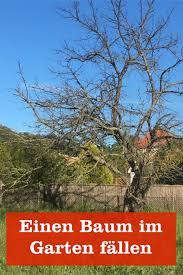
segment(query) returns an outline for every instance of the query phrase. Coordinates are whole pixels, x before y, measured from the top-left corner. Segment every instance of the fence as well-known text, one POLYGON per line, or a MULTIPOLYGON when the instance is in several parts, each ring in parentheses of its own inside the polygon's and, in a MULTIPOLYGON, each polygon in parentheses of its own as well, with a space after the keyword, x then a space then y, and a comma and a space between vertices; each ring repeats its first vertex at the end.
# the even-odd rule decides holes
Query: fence
MULTIPOLYGON (((123 200, 126 189, 124 186, 114 185, 89 185, 75 186, 70 185, 66 186, 60 186, 56 193, 52 185, 52 195, 56 204, 58 208, 63 209, 75 209, 79 211, 83 209, 87 210, 96 211, 121 211, 123 208, 123 200)), ((155 210, 162 210, 175 211, 179 213, 183 213, 183 185, 156 185, 151 187, 147 194, 145 198, 145 203, 147 208, 151 207, 155 210)), ((48 200, 46 200, 41 191, 36 191, 27 189, 22 191, 18 190, 17 192, 13 191, 4 192, 4 194, 0 196, 1 198, 1 204, 3 208, 20 209, 38 209, 48 207, 48 200)))

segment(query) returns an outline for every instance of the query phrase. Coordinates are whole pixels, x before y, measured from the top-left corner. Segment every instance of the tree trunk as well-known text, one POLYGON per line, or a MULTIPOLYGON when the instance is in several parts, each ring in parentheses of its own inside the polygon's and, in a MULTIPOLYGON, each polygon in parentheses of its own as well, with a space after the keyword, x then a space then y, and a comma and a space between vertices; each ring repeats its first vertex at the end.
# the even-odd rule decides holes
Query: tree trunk
POLYGON ((142 176, 142 169, 138 169, 135 171, 135 175, 132 181, 128 187, 125 193, 124 199, 123 212, 135 212, 139 211, 143 207, 145 203, 144 199, 147 192, 150 186, 150 182, 144 180, 142 176))
POLYGON ((60 209, 64 209, 66 204, 65 199, 65 192, 63 195, 60 191, 60 185, 48 185, 50 186, 45 186, 42 191, 43 195, 43 201, 54 208, 60 209))

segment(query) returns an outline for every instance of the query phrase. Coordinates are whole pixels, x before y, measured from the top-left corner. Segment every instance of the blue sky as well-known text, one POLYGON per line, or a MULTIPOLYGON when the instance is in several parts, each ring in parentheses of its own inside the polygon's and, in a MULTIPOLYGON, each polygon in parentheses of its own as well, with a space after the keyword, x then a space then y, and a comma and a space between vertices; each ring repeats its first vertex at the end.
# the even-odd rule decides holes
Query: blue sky
MULTIPOLYGON (((78 33, 78 28, 73 28, 73 24, 67 22, 56 13, 56 8, 60 5, 69 5, 71 0, 62 0, 58 1, 52 0, 5 0, 0 2, 0 34, 1 38, 0 49, 0 123, 18 131, 33 131, 29 126, 33 124, 33 117, 30 111, 23 106, 16 97, 13 96, 13 90, 18 83, 17 64, 18 59, 22 62, 26 77, 30 80, 37 79, 44 83, 51 83, 54 77, 48 72, 48 67, 53 64, 56 58, 53 51, 63 45, 63 41, 72 38, 77 37, 78 33)), ((170 31, 175 31, 182 34, 183 18, 183 0, 162 0, 158 2, 159 10, 166 12, 168 8, 175 7, 174 18, 171 24, 170 31)), ((174 102, 176 106, 180 116, 183 117, 182 104, 180 100, 174 102)), ((105 0, 95 0, 99 8, 105 3, 105 0)), ((132 10, 134 6, 133 3, 136 0, 129 0, 129 5, 132 10)), ((85 7, 86 0, 81 0, 85 7)))

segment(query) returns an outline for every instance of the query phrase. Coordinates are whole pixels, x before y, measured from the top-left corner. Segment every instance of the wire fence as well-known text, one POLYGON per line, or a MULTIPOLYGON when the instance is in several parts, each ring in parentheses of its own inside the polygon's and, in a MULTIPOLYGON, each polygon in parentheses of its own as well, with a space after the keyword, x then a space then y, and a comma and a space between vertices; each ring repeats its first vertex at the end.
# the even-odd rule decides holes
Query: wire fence
MULTIPOLYGON (((61 186, 57 186, 52 185, 47 195, 42 189, 36 191, 31 189, 18 190, 4 192, 0 192, 0 203, 2 208, 11 209, 15 210, 20 209, 36 210, 53 206, 59 209, 64 210, 72 209, 78 211, 84 210, 89 211, 122 211, 123 207, 123 203, 126 187, 117 185, 83 185, 79 186, 73 185, 61 186)), ((183 213, 183 185, 155 185, 150 188, 144 200, 144 209, 158 211, 164 210, 169 211, 175 211, 178 213, 183 213)))

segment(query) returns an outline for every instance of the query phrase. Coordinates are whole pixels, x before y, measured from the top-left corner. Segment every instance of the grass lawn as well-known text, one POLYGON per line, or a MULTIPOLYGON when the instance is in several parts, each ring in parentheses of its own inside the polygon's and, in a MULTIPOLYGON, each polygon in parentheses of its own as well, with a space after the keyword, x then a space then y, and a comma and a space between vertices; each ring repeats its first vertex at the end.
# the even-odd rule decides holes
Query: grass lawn
POLYGON ((183 216, 177 214, 177 265, 174 267, 130 267, 121 266, 107 267, 79 267, 45 266, 6 266, 5 253, 6 255, 6 235, 5 228, 6 230, 5 222, 5 218, 3 214, 0 219, 0 275, 9 274, 21 275, 26 274, 37 274, 35 275, 42 274, 49 275, 53 274, 54 275, 58 274, 69 275, 94 275, 92 274, 101 275, 119 275, 117 274, 126 275, 138 275, 136 274, 143 275, 150 275, 152 274, 157 275, 161 275, 165 274, 168 275, 172 274, 172 275, 176 274, 181 275, 183 274, 183 216))

